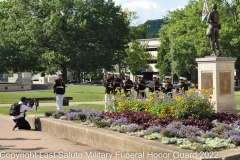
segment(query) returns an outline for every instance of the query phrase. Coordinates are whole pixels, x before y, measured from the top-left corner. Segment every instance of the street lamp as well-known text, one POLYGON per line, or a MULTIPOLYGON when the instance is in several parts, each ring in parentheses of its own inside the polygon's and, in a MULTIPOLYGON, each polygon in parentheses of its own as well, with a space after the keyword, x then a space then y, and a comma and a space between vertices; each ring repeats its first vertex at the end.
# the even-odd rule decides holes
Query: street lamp
POLYGON ((173 81, 174 69, 173 59, 174 49, 174 36, 176 33, 177 32, 172 32, 172 39, 171 52, 171 71, 172 81, 171 79, 173 85, 173 81))

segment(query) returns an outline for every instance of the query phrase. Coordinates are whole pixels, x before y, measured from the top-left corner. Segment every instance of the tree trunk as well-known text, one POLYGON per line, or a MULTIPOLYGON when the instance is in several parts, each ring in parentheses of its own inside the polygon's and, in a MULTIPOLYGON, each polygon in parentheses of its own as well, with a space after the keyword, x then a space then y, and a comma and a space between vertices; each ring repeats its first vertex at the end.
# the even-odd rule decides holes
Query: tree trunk
POLYGON ((81 83, 80 79, 81 81, 81 71, 79 70, 77 70, 77 78, 78 76, 77 82, 80 83, 81 83))
POLYGON ((65 65, 63 65, 61 66, 62 70, 62 78, 66 84, 68 83, 67 78, 67 69, 65 65))

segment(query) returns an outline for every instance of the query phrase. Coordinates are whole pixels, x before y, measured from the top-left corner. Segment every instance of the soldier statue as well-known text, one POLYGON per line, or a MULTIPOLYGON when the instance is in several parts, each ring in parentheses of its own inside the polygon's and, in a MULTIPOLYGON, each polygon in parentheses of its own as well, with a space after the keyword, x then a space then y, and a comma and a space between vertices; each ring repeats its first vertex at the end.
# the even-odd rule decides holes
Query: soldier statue
POLYGON ((208 26, 207 33, 208 38, 209 36, 210 41, 210 45, 213 52, 211 55, 212 56, 221 55, 219 41, 218 43, 219 33, 219 29, 221 29, 221 25, 219 24, 220 16, 219 12, 217 10, 217 6, 218 5, 214 4, 212 6, 212 12, 209 13, 207 20, 209 24, 208 26), (218 53, 216 53, 216 48, 218 51, 218 53))

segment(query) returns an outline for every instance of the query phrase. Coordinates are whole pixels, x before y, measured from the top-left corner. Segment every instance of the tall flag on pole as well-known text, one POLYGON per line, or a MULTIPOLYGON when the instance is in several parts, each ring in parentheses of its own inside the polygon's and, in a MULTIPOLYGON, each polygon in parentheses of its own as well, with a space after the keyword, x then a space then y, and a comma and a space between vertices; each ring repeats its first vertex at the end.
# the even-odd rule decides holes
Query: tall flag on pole
POLYGON ((202 13, 202 22, 206 20, 209 13, 207 1, 208 0, 204 0, 203 8, 202 13))

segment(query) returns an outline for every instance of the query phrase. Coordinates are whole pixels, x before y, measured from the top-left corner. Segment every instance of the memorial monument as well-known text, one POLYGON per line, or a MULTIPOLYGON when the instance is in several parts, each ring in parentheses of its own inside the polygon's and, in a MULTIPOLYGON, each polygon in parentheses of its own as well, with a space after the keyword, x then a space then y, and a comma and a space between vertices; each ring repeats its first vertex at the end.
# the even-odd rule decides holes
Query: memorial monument
POLYGON ((219 25, 220 15, 217 10, 217 5, 213 3, 212 8, 212 12, 208 13, 207 20, 209 24, 207 30, 207 34, 205 34, 209 37, 212 54, 203 58, 197 58, 196 61, 198 64, 198 86, 200 90, 205 89, 214 88, 212 95, 212 101, 215 102, 215 111, 220 112, 236 112, 236 104, 234 100, 235 95, 234 94, 235 89, 234 88, 234 64, 237 58, 222 56, 220 50, 220 46, 218 42, 219 34, 219 30, 221 27, 220 23, 219 25))

